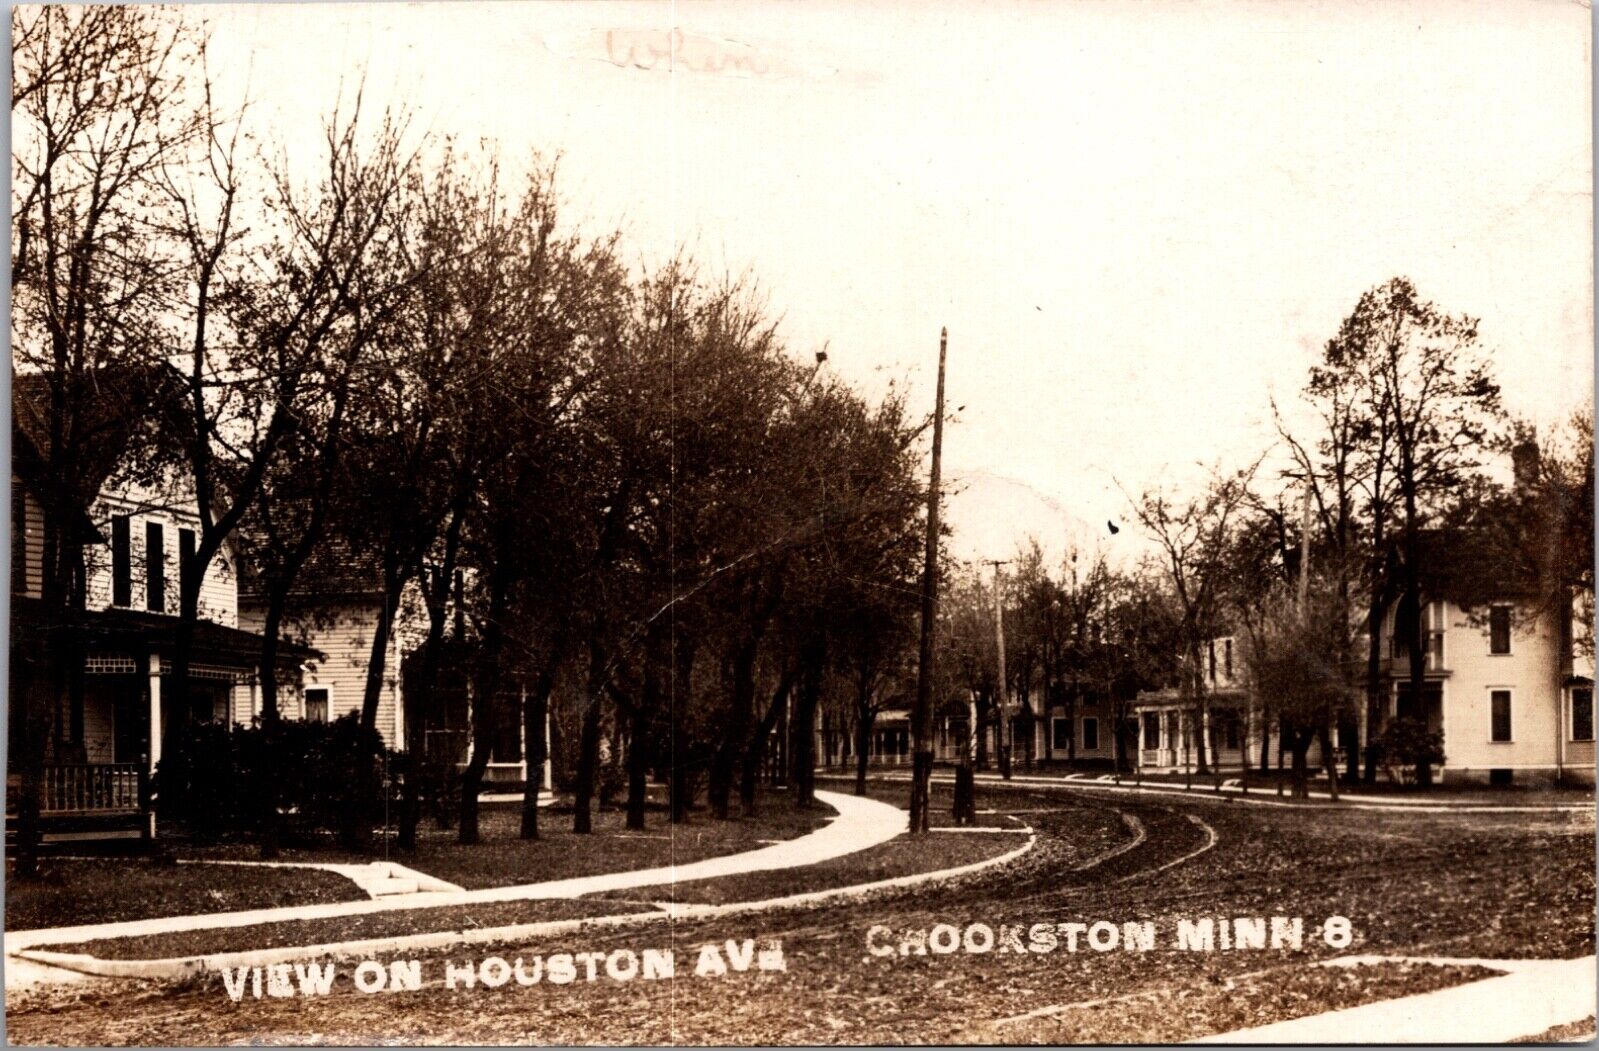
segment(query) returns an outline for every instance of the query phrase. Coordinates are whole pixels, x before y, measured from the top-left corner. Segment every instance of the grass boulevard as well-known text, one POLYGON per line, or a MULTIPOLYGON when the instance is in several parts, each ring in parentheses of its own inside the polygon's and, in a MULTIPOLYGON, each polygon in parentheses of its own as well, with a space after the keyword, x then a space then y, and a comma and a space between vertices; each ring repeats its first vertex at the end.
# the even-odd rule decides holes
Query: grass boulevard
MULTIPOLYGON (((566 902, 531 902, 430 918, 428 922, 488 927, 518 916, 594 916, 644 908, 639 900, 720 903, 757 900, 951 866, 1016 847, 1020 827, 1036 832, 1037 846, 1002 867, 911 891, 723 917, 670 919, 518 940, 373 957, 375 967, 414 966, 421 989, 373 994, 355 984, 364 956, 330 960, 334 975, 324 995, 230 999, 220 973, 180 982, 94 981, 7 995, 13 1042, 171 1043, 248 1041, 265 1032, 309 1042, 393 1039, 434 1043, 614 1040, 645 1043, 1097 1042, 1181 1040, 1480 981, 1498 972, 1474 961, 1573 958, 1593 953, 1594 825, 1590 814, 1403 813, 1206 805, 1182 798, 1033 787, 1002 789, 981 785, 977 796, 987 834, 942 832, 923 848, 904 838, 820 864, 566 902), (677 970, 668 980, 632 981, 641 952, 675 949, 677 970), (1274 924, 1262 949, 1247 934, 1275 918, 1303 923, 1296 939, 1274 924), (1347 936, 1328 937, 1333 916, 1347 919, 1347 936), (1122 933, 1130 927, 1152 934, 1148 945, 1122 933), (463 968, 492 979, 466 985, 463 968), (1196 942, 1202 929, 1213 939, 1207 952, 1196 942)), ((280 932, 247 928, 96 950, 124 956, 297 942, 280 932)), ((874 780, 871 796, 902 806, 903 785, 874 780)), ((948 814, 948 790, 939 788, 933 804, 948 814)))

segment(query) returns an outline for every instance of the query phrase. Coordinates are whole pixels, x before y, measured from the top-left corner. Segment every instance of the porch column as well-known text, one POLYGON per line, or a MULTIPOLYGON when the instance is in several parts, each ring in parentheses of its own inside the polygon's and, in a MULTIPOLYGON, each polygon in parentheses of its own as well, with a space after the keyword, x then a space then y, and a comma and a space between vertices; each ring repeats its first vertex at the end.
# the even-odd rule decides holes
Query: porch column
POLYGON ((148 658, 149 735, 148 758, 148 773, 153 776, 161 757, 162 734, 161 729, 162 702, 161 695, 161 659, 159 653, 152 652, 148 658))
POLYGON ((526 708, 526 694, 525 685, 519 689, 519 701, 517 722, 519 734, 519 753, 520 757, 519 778, 525 785, 528 775, 526 723, 521 714, 526 708))
MULTIPOLYGON (((151 652, 148 656, 148 748, 147 771, 152 782, 161 756, 162 737, 161 668, 161 658, 159 652, 151 652)), ((151 807, 145 817, 148 827, 148 837, 154 839, 156 832, 156 813, 151 807)))
POLYGON ((553 787, 551 744, 551 714, 550 707, 546 704, 544 727, 545 758, 543 764, 543 790, 550 791, 553 787))

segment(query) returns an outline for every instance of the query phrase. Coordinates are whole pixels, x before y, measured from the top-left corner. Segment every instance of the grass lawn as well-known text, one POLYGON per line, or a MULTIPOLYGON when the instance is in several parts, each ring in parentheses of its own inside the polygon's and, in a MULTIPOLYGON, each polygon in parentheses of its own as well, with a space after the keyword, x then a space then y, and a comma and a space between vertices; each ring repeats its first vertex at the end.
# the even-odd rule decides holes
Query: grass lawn
POLYGON ((932 832, 924 840, 903 835, 887 843, 841 857, 798 868, 683 882, 668 886, 613 892, 598 896, 614 900, 635 900, 646 894, 659 901, 716 904, 765 899, 848 886, 919 873, 957 867, 1002 855, 1025 845, 1028 836, 1017 833, 976 833, 932 832))
POLYGON ((651 911, 647 905, 610 901, 536 900, 388 911, 351 916, 121 938, 39 948, 54 951, 85 954, 106 959, 162 959, 248 949, 301 946, 429 932, 460 930, 651 911))
MULTIPOLYGON (((455 842, 455 829, 440 829, 430 823, 420 828, 416 852, 392 851, 388 859, 472 890, 679 864, 756 849, 771 841, 791 839, 817 829, 834 815, 830 807, 798 811, 783 792, 764 792, 758 799, 756 817, 716 821, 703 811, 692 812, 688 821, 673 827, 661 812, 651 812, 644 832, 628 831, 621 810, 604 810, 595 815, 593 833, 582 837, 571 832, 571 812, 552 807, 540 813, 540 840, 519 839, 520 815, 517 809, 485 809, 480 816, 480 843, 466 847, 455 842)), ((383 858, 383 854, 352 854, 331 844, 325 847, 298 847, 281 851, 279 861, 362 862, 383 858)), ((174 846, 179 856, 201 859, 255 859, 259 853, 253 845, 241 843, 218 846, 174 846)))
POLYGON ((363 899, 368 896, 351 881, 335 874, 318 870, 212 865, 161 865, 142 858, 82 859, 47 859, 41 880, 26 882, 15 879, 8 864, 5 901, 6 929, 13 931, 227 911, 363 899))

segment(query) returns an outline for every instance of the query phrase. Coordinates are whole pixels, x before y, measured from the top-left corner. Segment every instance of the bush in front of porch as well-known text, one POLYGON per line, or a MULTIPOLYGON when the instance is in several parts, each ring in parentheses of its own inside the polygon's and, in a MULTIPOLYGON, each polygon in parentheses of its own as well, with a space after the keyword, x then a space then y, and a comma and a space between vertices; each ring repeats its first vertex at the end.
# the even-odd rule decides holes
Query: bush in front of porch
POLYGON ((268 829, 294 837, 338 829, 353 816, 370 826, 383 821, 384 776, 360 777, 363 763, 372 762, 383 768, 393 759, 374 730, 362 731, 357 714, 352 713, 329 723, 282 720, 275 729, 195 723, 173 729, 155 777, 156 810, 161 823, 174 825, 198 841, 208 842, 260 835, 268 829))

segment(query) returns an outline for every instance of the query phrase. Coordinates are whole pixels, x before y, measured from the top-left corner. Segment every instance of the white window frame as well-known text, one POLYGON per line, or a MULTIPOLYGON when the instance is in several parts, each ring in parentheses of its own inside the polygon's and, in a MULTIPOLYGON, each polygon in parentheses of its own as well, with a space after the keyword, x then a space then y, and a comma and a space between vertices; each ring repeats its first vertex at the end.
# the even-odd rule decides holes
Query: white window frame
POLYGON ((1489 723, 1489 731, 1488 744, 1514 744, 1516 719, 1515 689, 1510 686, 1498 685, 1487 687, 1489 723), (1494 738, 1493 715, 1493 704, 1494 694, 1504 692, 1508 697, 1509 736, 1502 740, 1494 738))
POLYGON ((1567 708, 1567 740, 1571 743, 1593 743, 1596 737, 1592 732, 1589 737, 1579 738, 1575 736, 1575 702, 1577 690, 1585 690, 1589 693, 1590 722, 1590 731, 1599 730, 1595 725, 1595 716, 1599 714, 1594 705, 1594 686, 1573 686, 1566 691, 1568 699, 1567 708))
POLYGON ((306 721, 310 721, 309 693, 314 690, 321 690, 326 692, 326 703, 323 724, 328 725, 334 720, 333 709, 333 703, 335 692, 334 685, 317 682, 303 684, 301 694, 301 717, 306 721))
POLYGON ((1056 743, 1061 735, 1056 733, 1057 727, 1064 726, 1069 730, 1070 726, 1070 720, 1063 716, 1051 716, 1049 731, 1051 735, 1050 740, 1051 752, 1071 747, 1071 737, 1067 735, 1067 744, 1056 743))
POLYGON ((1513 656, 1515 652, 1514 645, 1514 617, 1511 605, 1506 603, 1494 603, 1489 606, 1488 643, 1488 656, 1493 657, 1500 657, 1513 656), (1494 612, 1500 609, 1506 610, 1506 649, 1502 652, 1495 652, 1493 648, 1493 631, 1492 620, 1494 612))
POLYGON ((1082 720, 1082 733, 1083 751, 1101 751, 1099 732, 1099 717, 1090 717, 1084 716, 1082 720), (1090 723, 1094 723, 1094 743, 1092 747, 1088 746, 1088 737, 1087 728, 1090 723))

